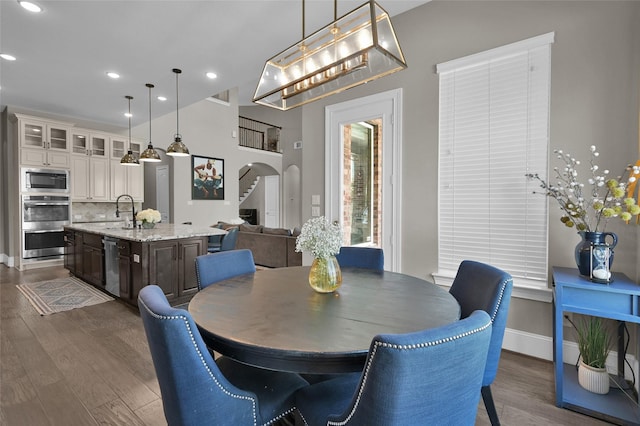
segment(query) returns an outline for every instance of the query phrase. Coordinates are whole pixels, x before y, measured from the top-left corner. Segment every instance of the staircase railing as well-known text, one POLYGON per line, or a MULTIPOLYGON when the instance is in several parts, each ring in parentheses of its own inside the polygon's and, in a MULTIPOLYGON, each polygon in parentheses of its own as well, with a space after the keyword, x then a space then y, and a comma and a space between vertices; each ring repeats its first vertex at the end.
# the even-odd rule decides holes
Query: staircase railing
POLYGON ((267 123, 251 119, 247 117, 239 116, 239 145, 245 147, 273 152, 280 152, 279 140, 281 127, 267 123))
POLYGON ((258 173, 252 168, 250 168, 239 178, 239 193, 240 197, 239 198, 241 202, 251 191, 254 184, 259 177, 258 173))

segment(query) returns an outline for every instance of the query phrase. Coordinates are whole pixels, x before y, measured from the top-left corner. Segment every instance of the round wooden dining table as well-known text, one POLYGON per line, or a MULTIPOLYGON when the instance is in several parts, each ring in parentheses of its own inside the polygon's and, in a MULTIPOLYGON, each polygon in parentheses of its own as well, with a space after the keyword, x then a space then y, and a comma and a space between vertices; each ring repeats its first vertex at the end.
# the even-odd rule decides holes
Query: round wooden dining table
POLYGON ((207 346, 219 353, 244 363, 272 370, 316 374, 362 371, 373 336, 380 334, 407 333, 440 326, 456 321, 460 316, 460 305, 446 290, 427 281, 404 274, 356 268, 342 268, 343 284, 336 292, 327 294, 316 293, 308 284, 309 266, 303 266, 255 271, 213 284, 198 292, 191 300, 188 309, 195 321, 207 346))

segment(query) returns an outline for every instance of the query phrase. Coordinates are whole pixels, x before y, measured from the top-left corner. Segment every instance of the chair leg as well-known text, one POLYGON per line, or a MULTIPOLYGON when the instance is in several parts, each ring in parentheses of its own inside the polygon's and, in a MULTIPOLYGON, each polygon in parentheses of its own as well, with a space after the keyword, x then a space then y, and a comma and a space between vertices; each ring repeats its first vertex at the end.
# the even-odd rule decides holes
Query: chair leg
POLYGON ((491 392, 490 385, 481 387, 481 392, 486 410, 490 420, 492 426, 499 426, 500 424, 491 392))

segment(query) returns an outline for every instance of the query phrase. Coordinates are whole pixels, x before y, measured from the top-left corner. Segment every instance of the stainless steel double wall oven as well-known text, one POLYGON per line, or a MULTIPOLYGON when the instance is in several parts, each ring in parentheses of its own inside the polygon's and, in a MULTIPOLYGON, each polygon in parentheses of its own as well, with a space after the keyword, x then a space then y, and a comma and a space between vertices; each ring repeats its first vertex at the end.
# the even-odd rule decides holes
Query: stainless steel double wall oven
POLYGON ((71 223, 71 207, 69 181, 69 170, 64 170, 21 168, 21 183, 22 199, 21 206, 23 258, 37 260, 60 258, 64 255, 64 232, 63 227, 71 223))

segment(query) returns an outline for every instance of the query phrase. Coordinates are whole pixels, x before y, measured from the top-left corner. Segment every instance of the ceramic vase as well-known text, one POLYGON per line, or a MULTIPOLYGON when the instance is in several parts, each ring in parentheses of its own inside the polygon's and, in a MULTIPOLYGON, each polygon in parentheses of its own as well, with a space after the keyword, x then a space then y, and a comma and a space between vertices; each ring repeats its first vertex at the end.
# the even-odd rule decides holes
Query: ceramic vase
POLYGON ((607 394, 610 388, 609 377, 606 368, 596 368, 588 365, 581 361, 578 368, 578 383, 585 389, 591 392, 599 394, 607 394))
POLYGON ((339 264, 335 256, 332 256, 328 258, 315 258, 311 266, 309 274, 309 284, 314 290, 320 293, 330 293, 338 289, 342 283, 342 277, 339 264))
POLYGON ((577 266, 581 275, 590 278, 593 282, 608 283, 612 281, 610 269, 613 262, 614 253, 613 249, 617 244, 618 239, 616 233, 606 232, 578 232, 582 239, 575 248, 575 258, 577 266), (608 236, 611 242, 606 241, 608 236))

